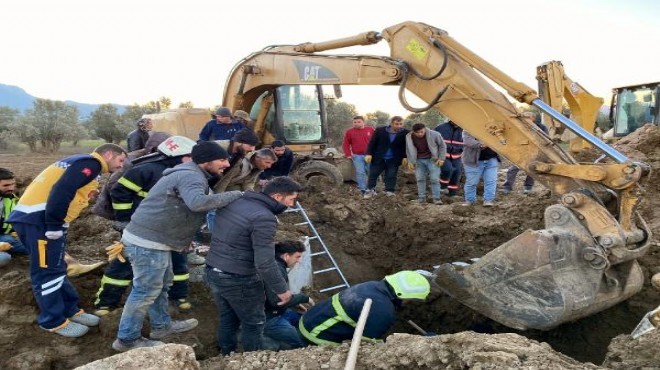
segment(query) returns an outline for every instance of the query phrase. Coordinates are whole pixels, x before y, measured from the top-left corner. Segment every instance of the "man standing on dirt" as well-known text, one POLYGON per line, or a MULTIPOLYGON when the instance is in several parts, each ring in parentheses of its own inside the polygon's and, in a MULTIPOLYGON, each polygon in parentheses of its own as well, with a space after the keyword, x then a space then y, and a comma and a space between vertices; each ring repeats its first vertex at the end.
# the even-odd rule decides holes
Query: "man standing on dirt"
POLYGON ((264 285, 275 293, 280 301, 279 305, 283 305, 290 301, 292 296, 285 280, 281 275, 274 257, 274 241, 278 222, 276 216, 293 205, 302 187, 289 177, 278 177, 269 182, 261 192, 246 192, 242 198, 226 207, 217 211, 210 250, 207 256, 206 279, 219 311, 220 325, 218 329, 218 341, 222 354, 228 355, 237 349, 237 332, 240 325, 242 332, 242 346, 245 352, 263 349, 262 337, 265 319, 264 305, 266 301, 264 285))
POLYGON ((128 152, 131 152, 145 148, 146 144, 149 139, 149 133, 153 127, 153 123, 151 119, 147 118, 142 118, 136 122, 137 128, 129 133, 127 137, 127 146, 128 152))
POLYGON ((2 228, 0 231, 0 267, 7 265, 14 254, 20 254, 24 255, 28 254, 27 250, 21 242, 9 223, 5 222, 16 205, 18 198, 14 193, 16 186, 16 181, 13 173, 9 170, 4 168, 0 168, 0 225, 2 228))
POLYGON ((365 160, 370 163, 370 167, 368 178, 367 190, 364 195, 365 200, 376 195, 375 189, 380 175, 385 171, 385 191, 387 196, 394 196, 399 167, 406 156, 406 144, 405 139, 406 135, 409 131, 403 127, 403 118, 400 116, 393 116, 390 125, 377 128, 373 136, 368 145, 367 152, 365 160))
POLYGON ((463 129, 452 121, 448 121, 437 126, 434 130, 440 133, 447 147, 447 152, 444 163, 442 166, 440 178, 441 192, 451 197, 457 195, 459 190, 459 183, 462 172, 462 164, 461 159, 464 146, 462 136, 463 129))
POLYGON ((218 175, 229 165, 227 152, 215 142, 202 142, 192 147, 192 162, 184 163, 164 171, 162 177, 153 187, 132 216, 122 235, 124 251, 132 265, 133 271, 133 287, 125 304, 119 326, 117 339, 112 344, 113 349, 123 352, 134 348, 156 346, 164 343, 156 340, 177 333, 191 330, 199 324, 196 319, 173 321, 168 312, 168 304, 167 291, 173 280, 171 251, 181 251, 190 245, 195 234, 204 221, 204 215, 211 209, 224 207, 240 197, 242 192, 228 192, 220 194, 211 194, 208 180, 214 175, 218 175), (142 337, 141 332, 146 313, 149 313, 152 340, 142 337))
POLYGON ((363 340, 379 342, 395 322, 397 309, 402 306, 402 300, 413 300, 424 301, 430 292, 430 283, 423 275, 414 271, 401 271, 390 275, 379 281, 370 281, 355 285, 332 296, 332 298, 319 303, 308 310, 299 321, 299 329, 303 337, 311 343, 318 345, 340 345, 343 341, 352 339, 356 325, 366 299, 372 299, 371 310, 362 336, 363 340))
MULTIPOLYGON (((141 162, 127 171, 123 175, 114 185, 110 191, 114 216, 113 228, 121 233, 129 222, 131 217, 149 191, 161 177, 164 171, 177 165, 191 161, 191 151, 195 143, 192 139, 180 136, 172 136, 157 147, 159 155, 145 162, 141 162)), ((103 316, 119 306, 123 294, 130 285, 133 278, 132 267, 130 262, 116 258, 112 260, 106 268, 94 304, 96 308, 95 315, 103 316)), ((169 299, 183 312, 192 309, 191 303, 187 300, 189 277, 187 262, 187 255, 179 252, 171 251, 174 277, 174 282, 168 292, 169 299)))
POLYGON ((248 127, 241 122, 233 120, 232 113, 230 109, 226 107, 219 107, 216 111, 214 118, 207 122, 200 132, 199 135, 199 141, 230 140, 237 132, 248 127))
POLYGON ((358 188, 363 195, 367 188, 367 175, 369 171, 369 163, 366 159, 367 146, 374 132, 374 128, 365 124, 363 116, 355 116, 352 121, 353 127, 347 130, 344 135, 343 142, 343 151, 345 157, 352 160, 355 171, 357 184, 358 188))
POLYGON ((412 127, 412 132, 406 135, 406 146, 407 160, 409 169, 415 169, 415 174, 417 182, 418 194, 417 202, 421 204, 426 203, 426 178, 428 177, 431 184, 432 195, 434 204, 442 204, 440 197, 440 186, 439 181, 440 173, 440 169, 444 163, 446 152, 446 145, 441 135, 436 131, 427 129, 423 123, 415 123, 412 127))
POLYGON ((40 310, 38 321, 40 328, 66 337, 79 337, 88 332, 90 326, 96 326, 100 322, 98 317, 84 312, 78 305, 79 298, 75 289, 70 283, 66 275, 67 265, 64 258, 66 250, 66 236, 69 225, 89 203, 90 198, 98 195, 99 175, 119 170, 123 166, 127 153, 123 148, 114 144, 103 144, 95 149, 93 153, 73 155, 53 164, 40 173, 28 187, 7 220, 17 232, 22 243, 28 248, 30 256, 30 274, 33 293, 40 310))

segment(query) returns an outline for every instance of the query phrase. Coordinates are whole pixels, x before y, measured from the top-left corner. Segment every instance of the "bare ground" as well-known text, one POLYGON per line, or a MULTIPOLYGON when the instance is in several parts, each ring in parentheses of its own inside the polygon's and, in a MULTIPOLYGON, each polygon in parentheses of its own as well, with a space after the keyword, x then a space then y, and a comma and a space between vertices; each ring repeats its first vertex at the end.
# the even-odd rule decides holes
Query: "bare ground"
MULTIPOLYGON (((445 205, 412 205, 410 200, 415 198, 415 187, 409 175, 401 180, 402 193, 393 198, 382 196, 363 201, 354 187, 347 184, 335 190, 321 181, 311 183, 300 200, 351 283, 381 278, 386 274, 401 269, 427 269, 444 262, 461 261, 484 254, 528 228, 537 229, 543 227, 543 211, 557 200, 539 185, 531 196, 518 193, 498 197, 495 208, 460 207, 460 199, 445 198, 445 205)), ((655 246, 640 261, 646 276, 644 290, 630 299, 608 310, 546 332, 537 331, 517 332, 491 321, 441 293, 434 292, 427 304, 413 304, 405 307, 392 332, 415 333, 406 321, 411 319, 426 329, 439 334, 460 333, 428 339, 416 336, 396 336, 390 338, 384 348, 367 346, 361 356, 362 368, 380 368, 487 367, 488 362, 501 365, 491 367, 568 368, 591 367, 593 363, 615 368, 660 367, 660 356, 657 351, 660 335, 653 333, 633 342, 628 335, 646 312, 660 304, 660 293, 650 286, 649 276, 660 271, 660 250, 654 238, 655 246), (394 352, 401 353, 402 362, 386 362, 377 366, 377 359, 394 352), (418 363, 405 363, 416 351, 432 353, 418 363), (534 363, 524 349, 534 348, 534 363), (492 353, 500 355, 479 357, 474 353, 492 353), (450 349, 447 343, 456 343, 450 349)), ((116 312, 103 319, 101 326, 80 339, 67 339, 44 332, 35 323, 37 309, 27 277, 27 259, 18 257, 9 267, 0 270, 0 359, 0 368, 17 369, 68 369, 115 354, 109 347, 115 336, 120 313, 116 312)), ((224 359, 218 358, 215 346, 216 310, 206 288, 200 283, 191 283, 191 298, 195 310, 188 315, 200 320, 199 329, 176 337, 171 341, 191 345, 204 368, 238 368, 233 361, 244 364, 260 363, 268 368, 332 368, 345 357, 346 347, 335 350, 316 348, 271 354, 240 354, 224 359), (315 364, 304 362, 319 359, 315 364)), ((657 236, 660 232, 660 183, 656 177, 660 166, 660 130, 652 126, 632 135, 617 144, 618 149, 634 159, 644 161, 652 167, 641 212, 657 236)), ((84 262, 104 260, 103 248, 119 237, 106 221, 92 215, 86 214, 71 225, 69 252, 84 262)), ((0 155, 0 166, 11 168, 18 175, 19 185, 25 186, 41 170, 61 156, 34 155, 28 156, 0 155)), ((81 296, 81 306, 91 311, 102 270, 72 280, 81 296)), ((298 221, 295 215, 285 215, 278 238, 296 237, 308 233, 307 227, 290 225, 298 221)), ((337 278, 322 277, 316 280, 316 288, 334 284, 337 278)), ((588 152, 583 159, 592 160, 588 152)), ((260 368, 255 365, 244 368, 260 368)))

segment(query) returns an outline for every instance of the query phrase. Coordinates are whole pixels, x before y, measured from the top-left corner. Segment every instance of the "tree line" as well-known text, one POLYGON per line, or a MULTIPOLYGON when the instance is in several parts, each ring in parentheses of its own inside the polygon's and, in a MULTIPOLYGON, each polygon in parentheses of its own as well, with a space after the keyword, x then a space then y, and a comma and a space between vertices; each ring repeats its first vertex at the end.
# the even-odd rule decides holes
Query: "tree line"
MULTIPOLYGON (((145 114, 157 113, 170 108, 171 99, 162 97, 158 100, 140 104, 136 103, 127 107, 121 114, 115 105, 109 104, 102 104, 86 118, 80 119, 77 107, 62 102, 46 99, 35 99, 32 107, 21 114, 18 110, 0 106, 0 149, 7 149, 10 142, 22 142, 32 151, 57 152, 63 142, 72 142, 75 147, 79 141, 87 139, 102 139, 106 142, 119 143, 124 140, 129 132, 135 129, 135 123, 145 114)), ((357 115, 362 115, 365 119, 366 123, 375 127, 389 125, 392 115, 382 111, 359 113, 354 104, 328 99, 326 103, 328 130, 330 145, 337 147, 341 145, 345 130, 351 127, 352 118, 357 115)), ((415 121, 425 123, 428 127, 433 128, 446 119, 435 109, 433 108, 423 113, 413 113, 404 118, 405 127, 410 128, 415 121)), ((186 102, 179 105, 179 108, 192 108, 192 102, 186 102)))
MULTIPOLYGON (((63 102, 46 99, 35 99, 33 106, 21 114, 18 110, 0 106, 0 149, 7 149, 10 142, 20 142, 26 144, 30 151, 57 152, 64 141, 72 142, 74 146, 80 141, 86 139, 102 139, 107 142, 118 143, 126 139, 127 134, 135 128, 135 123, 145 114, 156 113, 170 108, 171 100, 162 96, 161 99, 143 104, 136 103, 128 106, 121 114, 115 105, 109 104, 100 105, 88 118, 80 119, 77 107, 63 102)), ((191 102, 180 103, 180 108, 193 107, 191 102)))

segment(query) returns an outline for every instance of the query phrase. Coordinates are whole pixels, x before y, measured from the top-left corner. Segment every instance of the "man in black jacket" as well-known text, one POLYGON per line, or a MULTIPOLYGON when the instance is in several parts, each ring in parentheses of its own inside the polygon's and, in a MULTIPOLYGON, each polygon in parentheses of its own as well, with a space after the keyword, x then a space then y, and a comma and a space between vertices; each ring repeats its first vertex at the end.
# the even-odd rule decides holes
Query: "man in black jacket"
POLYGON ((218 338, 220 349, 224 355, 228 355, 237 348, 237 333, 239 326, 243 327, 241 340, 244 351, 254 351, 262 348, 262 337, 265 318, 264 308, 265 302, 265 294, 264 285, 275 293, 283 306, 291 300, 292 295, 275 261, 274 242, 277 226, 277 215, 293 205, 301 189, 300 185, 288 177, 278 177, 267 184, 261 192, 248 191, 238 200, 226 207, 217 210, 210 249, 207 259, 206 279, 219 311, 220 325, 218 329, 218 338))
POLYGON ((375 131, 368 145, 365 161, 370 164, 370 168, 368 178, 367 190, 364 195, 365 200, 376 195, 375 189, 378 178, 385 171, 385 187, 386 195, 391 196, 395 196, 395 189, 398 172, 399 167, 406 156, 406 145, 405 138, 409 130, 403 128, 403 118, 399 116, 393 116, 389 126, 378 127, 375 131))
POLYGON ((153 122, 148 118, 142 118, 136 122, 136 129, 130 132, 127 137, 127 151, 130 152, 138 150, 145 148, 147 142, 149 138, 149 133, 153 127, 153 122))
POLYGON ((259 184, 263 186, 270 180, 275 177, 288 176, 293 166, 294 154, 290 149, 286 147, 283 141, 279 140, 276 140, 271 143, 271 148, 277 157, 277 161, 269 168, 264 170, 259 176, 259 184))
MULTIPOLYGON (((263 333, 264 337, 264 348, 270 350, 282 350, 300 348, 306 346, 306 342, 300 335, 297 328, 301 315, 293 309, 305 311, 307 308, 305 304, 313 305, 313 301, 306 295, 301 293, 293 294, 292 299, 285 305, 278 305, 279 301, 276 294, 268 288, 265 293, 267 299, 265 308, 266 320, 263 333)), ((289 280, 288 275, 288 270, 296 266, 301 259, 306 248, 302 242, 293 240, 287 240, 275 244, 275 258, 281 274, 288 284, 289 280)))

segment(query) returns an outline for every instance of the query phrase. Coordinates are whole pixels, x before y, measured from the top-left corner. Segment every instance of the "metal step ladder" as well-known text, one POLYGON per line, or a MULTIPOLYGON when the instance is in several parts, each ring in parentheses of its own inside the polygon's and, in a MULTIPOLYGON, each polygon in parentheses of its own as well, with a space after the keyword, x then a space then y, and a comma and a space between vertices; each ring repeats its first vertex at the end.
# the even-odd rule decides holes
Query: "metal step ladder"
POLYGON ((300 213, 304 220, 304 222, 296 223, 295 226, 299 226, 306 225, 311 231, 313 235, 308 238, 310 245, 311 257, 327 257, 331 264, 331 267, 318 270, 312 271, 313 275, 336 272, 341 279, 341 283, 336 285, 320 289, 319 292, 322 293, 328 292, 334 290, 351 287, 342 272, 316 229, 309 218, 306 212, 300 203, 296 200, 295 208, 290 208, 285 211, 285 213, 300 213), (312 246, 312 241, 317 241, 321 248, 317 251, 313 251, 312 246))

